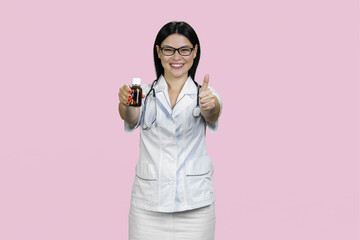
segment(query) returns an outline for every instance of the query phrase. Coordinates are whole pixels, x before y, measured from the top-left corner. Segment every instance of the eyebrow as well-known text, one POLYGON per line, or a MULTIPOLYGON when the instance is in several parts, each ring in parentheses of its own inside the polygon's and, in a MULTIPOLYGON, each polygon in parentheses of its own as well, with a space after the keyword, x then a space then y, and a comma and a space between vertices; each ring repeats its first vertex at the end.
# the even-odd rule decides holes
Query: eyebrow
MULTIPOLYGON (((184 45, 184 46, 179 47, 182 48, 186 48, 184 47, 192 48, 188 45, 184 45)), ((167 47, 174 48, 174 47, 167 45, 165 45, 161 48, 167 47)))

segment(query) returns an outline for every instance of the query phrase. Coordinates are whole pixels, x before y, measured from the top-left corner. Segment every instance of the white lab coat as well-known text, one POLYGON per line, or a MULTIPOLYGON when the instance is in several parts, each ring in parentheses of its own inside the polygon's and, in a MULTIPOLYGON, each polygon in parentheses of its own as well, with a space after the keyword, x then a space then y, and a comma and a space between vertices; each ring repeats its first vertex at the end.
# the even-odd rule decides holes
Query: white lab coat
MULTIPOLYGON (((140 125, 140 154, 135 171, 136 175, 133 184, 131 198, 131 206, 147 210, 161 212, 175 212, 193 209, 209 205, 215 201, 213 182, 213 164, 207 152, 205 138, 207 126, 212 133, 218 129, 218 120, 214 123, 207 123, 202 116, 195 118, 192 113, 197 103, 197 88, 192 79, 188 78, 180 93, 173 110, 170 105, 167 84, 162 75, 154 87, 156 94, 156 120, 149 130, 143 130, 142 125, 151 123, 155 115, 155 101, 149 94, 145 114, 144 110, 144 98, 140 111, 140 117, 137 125, 130 125, 125 122, 125 131, 130 132, 140 125)), ((141 86, 145 95, 150 91, 150 83, 141 86)), ((219 99, 221 113, 222 103, 220 96, 211 88, 213 94, 219 99)))

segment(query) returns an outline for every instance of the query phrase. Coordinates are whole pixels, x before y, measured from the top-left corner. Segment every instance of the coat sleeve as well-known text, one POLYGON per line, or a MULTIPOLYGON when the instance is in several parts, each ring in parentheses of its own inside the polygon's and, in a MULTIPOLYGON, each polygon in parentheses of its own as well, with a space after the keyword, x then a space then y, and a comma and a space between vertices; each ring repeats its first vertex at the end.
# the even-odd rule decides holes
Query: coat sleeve
POLYGON ((216 96, 220 105, 220 110, 218 119, 214 122, 210 123, 211 122, 206 122, 206 124, 210 132, 216 132, 218 128, 219 120, 222 110, 222 100, 219 94, 211 87, 209 87, 210 91, 216 96))

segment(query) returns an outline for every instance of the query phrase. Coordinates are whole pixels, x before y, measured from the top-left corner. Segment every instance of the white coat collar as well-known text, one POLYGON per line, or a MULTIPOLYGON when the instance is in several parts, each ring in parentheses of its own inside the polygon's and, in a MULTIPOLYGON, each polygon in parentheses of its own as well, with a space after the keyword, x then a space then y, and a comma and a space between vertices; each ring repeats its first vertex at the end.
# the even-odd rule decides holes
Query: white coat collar
MULTIPOLYGON (((189 76, 186 81, 179 95, 178 99, 180 99, 183 95, 188 94, 197 94, 197 87, 191 77, 192 76, 189 76)), ((168 93, 168 87, 165 79, 162 74, 158 80, 154 87, 154 88, 157 94, 159 92, 164 92, 168 93)))
POLYGON ((197 97, 197 87, 191 77, 189 76, 184 85, 177 99, 177 101, 173 109, 171 107, 168 92, 168 87, 165 79, 162 74, 158 80, 154 87, 157 97, 162 105, 165 107, 169 114, 175 117, 190 105, 193 101, 193 99, 197 97))

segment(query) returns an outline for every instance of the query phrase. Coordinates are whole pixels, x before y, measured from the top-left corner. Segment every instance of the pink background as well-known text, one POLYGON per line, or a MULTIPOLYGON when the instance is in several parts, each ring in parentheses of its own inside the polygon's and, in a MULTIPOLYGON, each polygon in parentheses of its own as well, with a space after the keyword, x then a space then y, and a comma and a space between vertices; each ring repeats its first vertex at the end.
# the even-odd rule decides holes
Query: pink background
POLYGON ((216 239, 277 240, 359 240, 359 234, 359 28, 359 2, 354 0, 290 0, 198 1, 189 0, 177 1, 92 1, 78 0, 46 1, 5 0, 0 2, 0 108, 1 112, 0 137, 0 240, 127 239, 128 215, 131 187, 138 155, 139 133, 125 134, 117 109, 119 88, 134 76, 142 77, 144 82, 150 83, 155 77, 152 55, 153 43, 158 30, 170 20, 185 20, 194 27, 201 41, 202 55, 196 79, 201 83, 205 74, 210 73, 210 84, 222 95, 224 106, 218 133, 207 135, 208 149, 215 165, 214 175, 217 219, 216 239))

